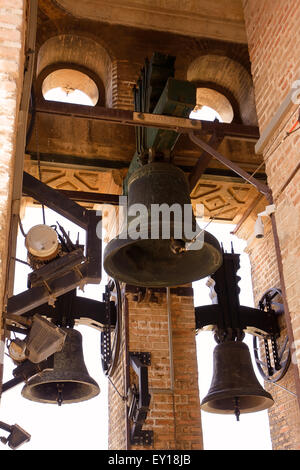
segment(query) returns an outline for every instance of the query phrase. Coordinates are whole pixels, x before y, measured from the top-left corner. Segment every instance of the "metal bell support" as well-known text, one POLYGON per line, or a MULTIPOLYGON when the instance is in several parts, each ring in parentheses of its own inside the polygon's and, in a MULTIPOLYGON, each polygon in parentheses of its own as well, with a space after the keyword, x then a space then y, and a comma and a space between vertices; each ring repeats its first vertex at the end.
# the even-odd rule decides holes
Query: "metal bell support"
POLYGON ((241 341, 226 341, 217 345, 214 350, 213 359, 213 376, 210 388, 201 405, 202 410, 213 413, 226 414, 235 414, 238 420, 240 413, 247 413, 259 411, 266 409, 272 406, 274 402, 271 395, 262 387, 257 379, 253 369, 250 353, 246 344, 241 341))
POLYGON ((264 315, 261 309, 257 309, 240 305, 239 298, 240 289, 238 285, 240 278, 237 273, 240 268, 239 255, 234 253, 232 248, 232 253, 223 253, 223 264, 211 277, 209 283, 213 305, 200 306, 195 308, 196 318, 196 327, 198 331, 205 328, 213 331, 217 345, 214 350, 213 357, 213 377, 209 391, 201 403, 201 408, 205 411, 223 414, 235 414, 238 420, 240 414, 260 411, 271 407, 274 402, 271 395, 261 386, 254 372, 249 348, 243 341, 246 332, 258 335, 260 331, 264 337, 280 334, 275 317, 270 314, 264 315))
MULTIPOLYGON (((191 206, 188 183, 184 172, 173 165, 163 162, 153 162, 145 165, 132 174, 128 182, 128 224, 122 232, 107 244, 104 255, 104 270, 113 278, 131 285, 150 287, 163 287, 186 284, 205 277, 218 269, 222 262, 222 253, 218 241, 209 233, 202 230, 203 243, 200 249, 186 249, 186 243, 191 242, 183 237, 179 240, 176 236, 179 228, 184 229, 186 221, 183 216, 185 205, 191 206), (153 205, 163 205, 169 208, 176 204, 182 209, 180 218, 170 217, 169 228, 169 236, 165 238, 161 235, 164 221, 162 218, 156 221, 152 215, 153 205), (136 216, 130 216, 130 210, 135 204, 139 204, 146 208, 146 215, 139 220, 139 231, 140 237, 136 239, 130 236, 130 226, 135 225, 136 216), (153 232, 160 235, 155 238, 150 236, 153 232)), ((195 231, 197 224, 193 213, 190 228, 195 231)))
POLYGON ((89 375, 83 359, 82 340, 82 335, 77 330, 70 328, 62 328, 66 333, 66 337, 63 349, 53 355, 53 369, 46 369, 30 378, 22 390, 22 396, 32 401, 43 403, 51 403, 60 405, 70 403, 76 403, 90 399, 96 396, 100 393, 100 389, 97 383, 89 375))

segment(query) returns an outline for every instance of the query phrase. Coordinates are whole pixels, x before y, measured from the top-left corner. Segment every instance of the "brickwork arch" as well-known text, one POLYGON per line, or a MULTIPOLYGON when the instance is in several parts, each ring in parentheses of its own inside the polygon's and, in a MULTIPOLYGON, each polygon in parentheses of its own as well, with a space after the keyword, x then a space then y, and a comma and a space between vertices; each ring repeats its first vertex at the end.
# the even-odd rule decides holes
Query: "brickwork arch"
POLYGON ((108 52, 103 46, 93 39, 82 35, 70 34, 60 34, 52 37, 45 41, 41 46, 38 53, 37 60, 36 74, 38 78, 47 69, 49 69, 56 64, 62 64, 88 71, 89 70, 94 77, 99 77, 104 86, 105 92, 105 105, 110 107, 112 102, 112 60, 108 52))
MULTIPOLYGON (((228 57, 215 54, 206 54, 198 57, 190 64, 187 70, 187 79, 194 82, 210 83, 211 88, 216 85, 215 89, 218 90, 221 88, 228 91, 227 97, 231 95, 238 104, 240 117, 243 123, 249 125, 257 125, 256 111, 252 80, 250 75, 246 69, 238 62, 228 57)), ((232 102, 233 109, 236 107, 234 102, 232 102)))

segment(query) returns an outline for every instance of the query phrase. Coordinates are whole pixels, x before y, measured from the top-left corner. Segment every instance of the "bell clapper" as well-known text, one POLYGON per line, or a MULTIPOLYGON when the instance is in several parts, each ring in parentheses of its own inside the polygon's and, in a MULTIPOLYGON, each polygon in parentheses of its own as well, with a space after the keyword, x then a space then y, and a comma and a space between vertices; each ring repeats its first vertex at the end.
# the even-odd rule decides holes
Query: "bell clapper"
POLYGON ((239 399, 238 397, 234 397, 234 413, 236 417, 236 420, 239 421, 240 412, 239 405, 239 399))
POLYGON ((63 387, 64 385, 60 383, 57 383, 57 389, 58 393, 57 396, 57 400, 58 406, 61 406, 63 402, 63 393, 62 395, 63 387))

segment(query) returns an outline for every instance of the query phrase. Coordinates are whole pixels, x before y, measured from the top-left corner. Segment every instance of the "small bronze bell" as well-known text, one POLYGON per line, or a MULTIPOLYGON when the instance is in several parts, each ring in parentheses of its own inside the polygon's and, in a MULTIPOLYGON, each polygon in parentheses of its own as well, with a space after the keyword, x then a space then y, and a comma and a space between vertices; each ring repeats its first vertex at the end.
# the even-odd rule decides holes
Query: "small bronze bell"
POLYGON ((259 411, 266 409, 272 406, 274 402, 272 396, 266 391, 262 387, 256 377, 252 364, 250 353, 246 344, 240 341, 226 341, 217 345, 214 350, 213 367, 213 376, 211 385, 208 393, 202 401, 201 406, 202 410, 209 412, 223 414, 235 414, 238 420, 240 413, 247 413, 259 411))
POLYGON ((100 389, 98 385, 89 375, 83 359, 82 340, 82 335, 78 331, 71 328, 62 328, 66 333, 66 337, 62 351, 58 352, 53 355, 53 369, 46 369, 30 378, 22 390, 22 396, 32 401, 44 403, 53 403, 59 405, 69 403, 75 403, 91 399, 100 393, 100 389))
POLYGON ((132 285, 151 287, 165 287, 190 283, 215 272, 220 266, 222 262, 222 253, 218 242, 216 238, 198 227, 192 210, 188 184, 184 172, 177 167, 163 162, 154 162, 143 166, 132 174, 128 182, 128 223, 122 232, 107 244, 104 255, 104 270, 113 278, 132 285), (194 242, 185 234, 191 230, 201 235, 201 244, 192 246, 194 242), (140 217, 131 213, 131 209, 138 206, 146 209, 140 217), (156 217, 153 214, 154 208, 163 207, 167 210, 156 217), (139 238, 131 234, 134 226, 139 226, 139 238), (186 213, 190 208, 192 216, 187 220, 186 213), (167 227, 167 236, 162 231, 167 227))

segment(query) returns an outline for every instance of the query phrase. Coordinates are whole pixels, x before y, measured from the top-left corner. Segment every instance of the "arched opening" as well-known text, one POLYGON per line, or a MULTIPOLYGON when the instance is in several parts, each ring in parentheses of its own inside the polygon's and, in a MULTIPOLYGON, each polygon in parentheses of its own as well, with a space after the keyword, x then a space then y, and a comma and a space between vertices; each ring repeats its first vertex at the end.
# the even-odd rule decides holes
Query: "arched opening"
MULTIPOLYGON (((39 92, 39 86, 49 87, 45 80, 49 75, 48 81, 57 80, 59 76, 64 82, 68 82, 71 76, 69 72, 73 71, 72 78, 75 82, 81 84, 82 76, 74 72, 80 72, 88 77, 91 81, 86 78, 84 80, 84 90, 77 85, 77 89, 89 95, 92 91, 91 82, 95 83, 98 89, 99 94, 98 105, 110 107, 112 102, 112 61, 110 56, 104 47, 94 40, 80 35, 72 34, 65 34, 52 37, 42 44, 38 52, 36 73, 37 77, 37 92, 39 92), (63 73, 58 70, 68 69, 68 80, 59 75, 63 73), (51 74, 57 70, 57 74, 53 75, 51 74)), ((92 100, 96 100, 93 94, 92 100)))
POLYGON ((94 106, 98 103, 99 97, 99 91, 95 82, 86 74, 74 69, 63 68, 54 71, 47 75, 42 84, 42 93, 45 100, 56 101, 85 105, 94 106))
POLYGON ((198 106, 198 104, 190 114, 189 117, 192 119, 205 120, 209 121, 213 121, 217 119, 219 122, 223 122, 220 115, 219 114, 216 110, 210 107, 204 105, 198 106))
POLYGON ((214 121, 212 120, 218 119, 220 122, 231 123, 234 117, 234 113, 233 108, 230 102, 224 95, 217 91, 209 88, 204 88, 200 87, 197 88, 196 103, 197 103, 195 108, 190 115, 191 118, 196 119, 209 120, 214 121))
POLYGON ((220 114, 224 112, 225 116, 222 122, 230 122, 234 119, 240 119, 243 124, 250 125, 257 125, 257 120, 255 103, 252 79, 248 71, 238 62, 227 57, 214 54, 206 54, 198 57, 190 64, 187 70, 187 79, 195 83, 198 87, 197 94, 197 104, 199 103, 198 99, 203 101, 203 104, 212 107, 220 114))

